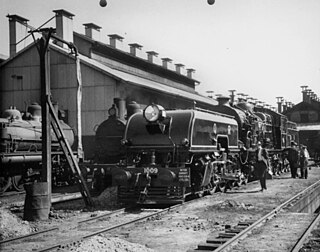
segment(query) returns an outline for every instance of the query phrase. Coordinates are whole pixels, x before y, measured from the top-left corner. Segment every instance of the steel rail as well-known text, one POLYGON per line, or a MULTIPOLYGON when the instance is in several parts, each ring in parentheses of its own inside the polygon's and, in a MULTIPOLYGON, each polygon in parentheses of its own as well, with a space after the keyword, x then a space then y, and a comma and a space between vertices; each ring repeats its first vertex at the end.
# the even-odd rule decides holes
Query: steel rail
POLYGON ((317 216, 308 227, 305 231, 304 233, 297 242, 291 250, 291 252, 299 252, 303 246, 303 245, 307 240, 311 233, 320 222, 320 214, 317 215, 317 216))
MULTIPOLYGON (((25 235, 7 239, 0 241, 0 244, 3 244, 11 242, 16 241, 22 240, 26 238, 35 237, 42 234, 47 233, 54 231, 59 230, 59 227, 54 227, 52 228, 35 232, 25 235)), ((83 223, 98 219, 107 217, 108 216, 122 212, 124 212, 125 208, 122 208, 117 210, 104 214, 93 217, 91 217, 81 221, 78 221, 77 224, 79 225, 83 223)))
POLYGON ((54 227, 54 228, 44 230, 36 232, 31 233, 26 235, 14 237, 15 238, 11 238, 0 241, 0 244, 3 244, 14 241, 22 240, 26 238, 30 238, 30 237, 39 235, 44 233, 48 233, 59 229, 58 227, 54 227))
POLYGON ((112 215, 115 214, 123 212, 127 209, 126 208, 122 208, 111 212, 103 214, 88 218, 84 220, 78 221, 77 223, 78 225, 86 222, 90 222, 90 221, 99 219, 107 217, 112 215))
POLYGON ((223 251, 233 244, 233 243, 249 233, 250 232, 260 224, 266 220, 271 217, 273 217, 282 209, 304 194, 308 191, 320 185, 320 181, 318 181, 305 189, 301 192, 297 194, 280 205, 267 214, 262 217, 249 226, 241 232, 236 235, 232 238, 217 248, 216 247, 215 252, 219 252, 223 251))
POLYGON ((67 242, 63 244, 60 243, 36 250, 38 252, 50 251, 54 249, 63 248, 80 241, 90 238, 99 234, 107 232, 114 229, 118 228, 135 223, 136 222, 149 218, 155 215, 158 215, 166 211, 168 211, 168 209, 164 209, 166 210, 161 210, 155 213, 150 214, 146 216, 142 217, 122 223, 114 225, 113 226, 98 230, 99 231, 92 232, 86 235, 84 235, 75 239, 71 239, 67 242))
MULTIPOLYGON (((189 201, 183 202, 163 209, 151 214, 129 221, 123 223, 99 230, 90 234, 81 237, 76 239, 72 239, 68 242, 63 244, 60 244, 52 245, 35 251, 48 251, 65 246, 66 246, 80 240, 87 239, 101 233, 107 232, 114 229, 119 228, 123 226, 129 225, 136 222, 161 214, 165 213, 180 207, 193 203, 198 200, 202 200, 204 198, 202 197, 198 197, 200 198, 193 199, 189 201)), ((77 222, 78 226, 84 223, 103 218, 122 212, 129 209, 128 208, 122 208, 117 210, 104 214, 93 217, 88 218, 77 222)), ((1 241, 0 244, 5 243, 6 243, 13 241, 22 240, 25 238, 29 238, 30 237, 39 235, 43 233, 54 231, 60 229, 57 227, 51 229, 45 230, 39 232, 33 233, 23 236, 16 237, 14 238, 1 241)), ((129 208, 130 209, 132 208, 133 210, 133 207, 129 208)))
MULTIPOLYGON (((199 200, 202 198, 198 198, 193 200, 172 206, 169 207, 151 214, 150 215, 133 220, 127 223, 119 224, 118 227, 119 227, 133 223, 153 216, 159 214, 166 212, 168 212, 183 205, 185 205, 195 201, 195 200, 199 200)), ((15 241, 21 240, 35 236, 45 233, 48 233, 59 229, 59 227, 56 227, 48 229, 37 232, 35 232, 25 235, 7 239, 0 241, 0 244, 3 244, 15 241)), ((124 210, 134 209, 134 207, 129 207, 131 208, 124 208, 118 209, 114 211, 100 215, 88 218, 77 222, 78 225, 95 220, 103 218, 119 213, 126 211, 124 210)), ((98 234, 101 233, 117 228, 117 224, 113 226, 96 232, 98 234)), ((54 247, 49 247, 45 249, 38 251, 47 251, 60 246, 60 244, 54 247)), ((75 199, 73 195, 73 199, 61 200, 53 202, 51 203, 58 203, 64 201, 71 200, 75 199)), ((91 234, 93 235, 84 236, 83 239, 91 237, 95 235, 97 235, 95 234, 91 234)))
MULTIPOLYGON (((141 221, 148 218, 168 212, 172 210, 193 202, 196 200, 199 200, 203 198, 200 198, 186 202, 181 203, 158 211, 139 218, 115 225, 102 229, 99 230, 86 235, 84 235, 75 239, 70 239, 67 243, 61 244, 52 245, 35 251, 39 252, 50 251, 54 249, 66 247, 71 244, 73 244, 79 241, 83 240, 88 239, 99 234, 107 232, 115 229, 141 221)), ((101 216, 96 216, 98 217, 94 217, 91 219, 97 219, 101 216)), ((87 221, 85 220, 84 221, 80 221, 77 223, 82 223, 87 221)), ((120 211, 122 209, 119 209, 119 213, 120 211)))

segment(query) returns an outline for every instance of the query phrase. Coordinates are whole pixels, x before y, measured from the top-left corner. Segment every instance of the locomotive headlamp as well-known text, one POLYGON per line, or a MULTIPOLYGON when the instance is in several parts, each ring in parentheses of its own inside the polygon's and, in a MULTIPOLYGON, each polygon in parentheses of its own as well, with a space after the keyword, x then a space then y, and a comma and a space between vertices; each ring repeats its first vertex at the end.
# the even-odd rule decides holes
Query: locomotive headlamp
POLYGON ((155 122, 159 120, 161 121, 162 120, 166 117, 166 112, 162 106, 153 104, 151 105, 149 105, 144 109, 143 114, 145 119, 149 122, 155 122))

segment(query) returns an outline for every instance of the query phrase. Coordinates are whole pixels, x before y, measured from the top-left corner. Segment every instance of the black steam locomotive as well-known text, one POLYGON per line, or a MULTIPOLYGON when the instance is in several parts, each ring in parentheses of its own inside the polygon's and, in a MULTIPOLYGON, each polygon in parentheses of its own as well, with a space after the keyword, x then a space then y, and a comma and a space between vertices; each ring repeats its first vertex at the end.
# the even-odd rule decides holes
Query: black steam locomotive
MULTIPOLYGON (((187 196, 206 193, 212 193, 218 190, 224 191, 232 186, 246 182, 250 177, 254 177, 253 168, 255 160, 254 150, 257 141, 264 142, 269 150, 271 163, 275 167, 283 167, 284 154, 283 150, 293 141, 298 142, 298 134, 295 124, 288 121, 286 117, 269 109, 254 106, 244 101, 240 101, 236 104, 231 104, 228 97, 218 97, 219 105, 212 106, 211 110, 192 109, 167 111, 159 105, 151 105, 146 107, 143 112, 136 113, 128 119, 123 136, 121 156, 118 164, 106 165, 101 162, 95 167, 101 169, 104 176, 114 186, 118 186, 118 198, 120 202, 137 202, 145 204, 152 203, 175 203, 184 201, 187 196)), ((111 117, 101 125, 116 125, 110 120, 117 120, 116 117, 111 117)), ((109 131, 105 127, 104 132, 109 131)))
MULTIPOLYGON (((4 111, 0 120, 0 194, 12 187, 16 190, 19 191, 23 190, 23 183, 35 179, 39 179, 40 177, 42 155, 41 124, 41 108, 42 107, 35 103, 28 106, 27 112, 23 114, 18 110, 12 107, 4 111)), ((70 183, 73 177, 70 172, 64 161, 64 156, 59 144, 53 131, 51 135, 52 141, 52 158, 53 180, 54 184, 57 184, 63 181, 70 183)), ((60 124, 71 147, 74 141, 74 134, 72 128, 60 120, 60 124)))

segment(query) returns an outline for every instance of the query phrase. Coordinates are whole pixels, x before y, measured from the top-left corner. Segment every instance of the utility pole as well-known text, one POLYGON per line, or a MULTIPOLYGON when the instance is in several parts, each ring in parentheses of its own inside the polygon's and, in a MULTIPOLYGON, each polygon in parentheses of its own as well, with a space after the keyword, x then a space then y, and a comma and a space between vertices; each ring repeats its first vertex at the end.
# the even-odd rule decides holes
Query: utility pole
POLYGON ((49 107, 47 103, 47 99, 51 96, 50 89, 50 59, 49 42, 51 34, 54 30, 49 28, 48 32, 42 33, 42 37, 39 42, 39 45, 38 49, 40 57, 40 61, 41 97, 42 125, 42 174, 42 181, 47 182, 48 188, 47 187, 48 197, 48 202, 51 202, 52 176, 51 153, 51 135, 50 118, 49 107))
MULTIPOLYGON (((67 44, 75 55, 77 60, 77 66, 81 66, 78 57, 78 53, 76 48, 73 44, 63 40, 53 34, 56 30, 53 28, 46 28, 44 29, 36 30, 31 32, 35 41, 35 38, 32 32, 42 32, 42 37, 37 45, 37 47, 40 57, 40 67, 41 89, 41 98, 42 120, 42 178, 43 182, 47 182, 48 188, 48 202, 51 203, 52 177, 51 152, 51 126, 58 140, 67 160, 71 170, 76 177, 79 187, 81 193, 87 206, 93 206, 93 202, 85 180, 82 175, 77 161, 72 152, 71 148, 66 140, 62 129, 59 123, 59 119, 54 110, 51 102, 50 81, 50 55, 49 44, 50 38, 52 38, 63 43, 67 44)), ((77 80, 81 82, 81 78, 77 76, 77 80)), ((77 75, 81 74, 77 72, 77 75)))

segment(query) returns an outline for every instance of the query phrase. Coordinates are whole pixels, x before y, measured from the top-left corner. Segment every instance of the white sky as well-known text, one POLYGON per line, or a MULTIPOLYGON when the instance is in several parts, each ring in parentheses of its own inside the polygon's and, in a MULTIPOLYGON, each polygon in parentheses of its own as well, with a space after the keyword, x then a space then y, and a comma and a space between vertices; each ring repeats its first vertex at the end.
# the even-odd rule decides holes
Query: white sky
MULTIPOLYGON (((74 30, 80 33, 84 33, 84 23, 92 22, 102 27, 101 32, 101 41, 108 43, 108 34, 117 34, 124 37, 122 46, 125 50, 129 50, 128 43, 138 43, 142 45, 141 57, 146 58, 146 51, 154 50, 159 53, 157 60, 160 64, 161 58, 166 57, 173 59, 173 64, 178 63, 184 64, 186 68, 194 68, 196 72, 194 77, 202 83, 196 89, 203 94, 208 90, 212 90, 216 94, 229 94, 228 90, 235 89, 239 93, 244 93, 276 107, 276 96, 282 96, 288 101, 295 103, 301 102, 302 96, 300 86, 307 85, 320 97, 320 0, 216 0, 215 5, 208 5, 206 0, 108 0, 108 5, 104 8, 100 7, 99 0, 0 0, 0 26, 2 33, 0 41, 0 53, 8 55, 9 47, 7 14, 16 14, 30 20, 28 24, 36 28, 55 15, 52 10, 63 9, 74 14, 73 24, 74 30)), ((45 27, 56 27, 53 21, 45 27)))

